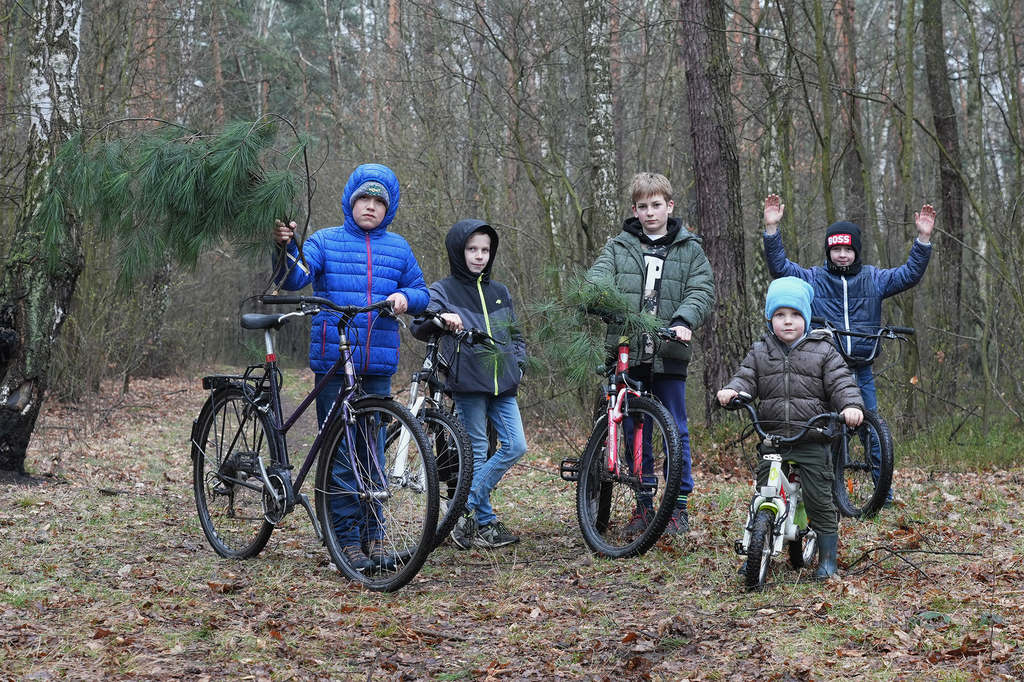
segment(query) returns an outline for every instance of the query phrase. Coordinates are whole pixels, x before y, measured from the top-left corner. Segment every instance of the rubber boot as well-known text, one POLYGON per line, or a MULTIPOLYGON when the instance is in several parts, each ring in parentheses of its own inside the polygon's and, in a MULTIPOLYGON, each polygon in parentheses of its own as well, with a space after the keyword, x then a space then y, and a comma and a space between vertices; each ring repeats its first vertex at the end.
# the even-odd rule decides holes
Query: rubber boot
POLYGON ((826 580, 835 574, 837 569, 838 532, 830 534, 817 534, 818 554, 818 565, 816 570, 813 575, 814 580, 826 580))

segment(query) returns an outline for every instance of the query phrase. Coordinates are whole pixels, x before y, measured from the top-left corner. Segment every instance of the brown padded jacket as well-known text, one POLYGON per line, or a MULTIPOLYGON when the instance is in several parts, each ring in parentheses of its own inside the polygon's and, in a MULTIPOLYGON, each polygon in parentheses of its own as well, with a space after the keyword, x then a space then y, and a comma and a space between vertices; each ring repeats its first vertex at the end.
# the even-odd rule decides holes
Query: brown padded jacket
MULTIPOLYGON (((800 430, 787 424, 805 422, 813 416, 827 412, 840 412, 849 406, 864 410, 862 397, 854 376, 832 343, 831 334, 824 330, 814 330, 790 348, 769 331, 761 340, 754 343, 737 372, 725 388, 748 393, 759 401, 758 415, 766 431, 787 436, 796 434, 800 430)), ((808 440, 824 440, 819 434, 810 434, 808 440)))

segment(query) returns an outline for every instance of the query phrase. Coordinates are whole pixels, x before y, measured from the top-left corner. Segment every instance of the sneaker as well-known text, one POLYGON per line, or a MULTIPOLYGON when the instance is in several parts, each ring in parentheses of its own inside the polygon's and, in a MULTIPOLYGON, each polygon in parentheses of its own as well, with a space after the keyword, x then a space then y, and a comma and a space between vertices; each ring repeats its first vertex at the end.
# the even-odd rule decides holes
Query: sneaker
POLYGON ((351 545, 347 545, 342 548, 342 554, 345 561, 350 567, 359 572, 364 573, 374 565, 357 543, 351 545))
POLYGON ((493 521, 493 522, 480 526, 477 530, 475 541, 479 546, 490 548, 497 548, 520 542, 520 537, 512 533, 499 521, 493 521))
POLYGON ((686 535, 690 529, 687 510, 676 508, 673 513, 664 532, 665 535, 676 536, 686 535))
POLYGON ((471 512, 460 517, 451 533, 452 540, 457 547, 461 549, 470 549, 477 534, 477 526, 474 514, 471 512))
POLYGON ((647 527, 653 514, 653 510, 645 506, 638 505, 634 510, 633 514, 630 520, 624 528, 624 532, 631 534, 635 534, 642 533, 647 527))
POLYGON ((386 544, 383 539, 370 540, 369 549, 369 559, 374 569, 379 572, 392 571, 396 569, 396 561, 394 556, 389 552, 386 544))

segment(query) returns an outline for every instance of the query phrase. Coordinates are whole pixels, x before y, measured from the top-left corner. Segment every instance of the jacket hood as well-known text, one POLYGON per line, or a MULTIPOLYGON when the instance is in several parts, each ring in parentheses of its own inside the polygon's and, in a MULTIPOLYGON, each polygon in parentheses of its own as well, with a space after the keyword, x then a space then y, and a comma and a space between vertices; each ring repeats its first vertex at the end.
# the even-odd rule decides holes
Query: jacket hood
POLYGON ((353 218, 351 204, 351 198, 353 193, 368 181, 376 181, 383 185, 387 190, 389 198, 388 209, 383 219, 378 227, 368 231, 371 235, 386 231, 394 218, 400 202, 400 189, 397 177, 391 169, 381 164, 371 163, 358 166, 349 177, 344 190, 342 200, 345 227, 358 233, 366 232, 356 224, 353 218))
POLYGON ((449 231, 446 237, 445 242, 448 254, 451 273, 454 277, 469 281, 475 281, 478 277, 472 273, 466 265, 465 252, 465 245, 469 238, 474 232, 483 231, 491 237, 490 257, 481 274, 485 282, 490 280, 492 266, 495 260, 498 247, 498 234, 487 222, 476 219, 464 219, 455 223, 449 231))
POLYGON ((680 219, 673 217, 669 217, 667 223, 667 230, 666 234, 653 240, 647 236, 643 229, 641 222, 636 217, 632 217, 625 220, 623 224, 622 229, 627 232, 641 238, 647 242, 665 240, 665 243, 671 243, 675 241, 681 230, 682 226, 680 219))

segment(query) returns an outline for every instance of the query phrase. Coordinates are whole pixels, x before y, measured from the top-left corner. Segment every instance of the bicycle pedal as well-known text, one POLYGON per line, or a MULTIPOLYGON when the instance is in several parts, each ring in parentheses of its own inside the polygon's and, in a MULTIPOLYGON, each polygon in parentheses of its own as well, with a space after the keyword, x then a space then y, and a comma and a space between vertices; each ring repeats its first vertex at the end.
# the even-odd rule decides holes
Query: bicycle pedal
POLYGON ((742 540, 734 540, 734 549, 737 554, 743 556, 747 554, 743 547, 742 540))
POLYGON ((571 482, 576 482, 579 480, 580 468, 580 462, 579 458, 568 458, 561 462, 559 471, 561 479, 571 482))

